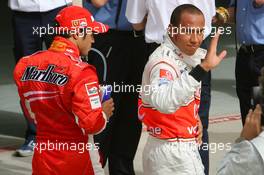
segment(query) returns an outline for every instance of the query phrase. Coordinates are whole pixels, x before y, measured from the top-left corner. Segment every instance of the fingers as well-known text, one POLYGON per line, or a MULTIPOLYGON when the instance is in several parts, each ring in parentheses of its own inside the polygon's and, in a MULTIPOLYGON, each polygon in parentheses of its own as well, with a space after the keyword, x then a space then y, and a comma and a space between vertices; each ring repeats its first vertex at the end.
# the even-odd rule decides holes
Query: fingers
POLYGON ((112 98, 108 100, 109 104, 109 109, 112 113, 113 115, 114 108, 115 110, 114 103, 114 102, 112 98))
POLYGON ((258 104, 252 114, 252 119, 255 123, 257 127, 260 127, 261 125, 261 115, 262 111, 261 113, 261 108, 259 104, 258 104))
POLYGON ((209 52, 213 52, 216 53, 218 42, 220 34, 218 30, 216 34, 212 39, 209 47, 209 52))
POLYGON ((251 109, 250 109, 246 119, 246 124, 251 126, 252 128, 253 126, 258 133, 261 131, 261 116, 262 112, 261 110, 261 106, 258 104, 254 110, 254 111, 251 109))
POLYGON ((201 129, 200 127, 198 130, 198 137, 202 137, 203 131, 202 127, 201 129))
POLYGON ((114 108, 115 110, 114 106, 114 102, 112 98, 110 98, 110 99, 105 101, 103 104, 103 110, 106 114, 109 119, 113 114, 114 108))
POLYGON ((261 122, 261 118, 264 116, 262 114, 263 110, 262 112, 262 108, 259 104, 258 106, 257 104, 260 115, 259 113, 260 120, 260 124, 261 122))
POLYGON ((197 137, 196 139, 199 145, 203 144, 202 143, 202 138, 203 134, 201 132, 197 137))
POLYGON ((261 114, 262 114, 261 110, 261 106, 259 105, 257 105, 254 111, 251 108, 249 111, 247 115, 245 124, 241 133, 241 137, 246 138, 244 139, 250 140, 258 136, 261 131, 262 131, 261 126, 261 114))
POLYGON ((106 101, 106 102, 110 104, 114 103, 113 98, 110 98, 110 99, 106 101))
POLYGON ((114 104, 114 102, 112 98, 110 98, 110 99, 105 101, 105 102, 102 103, 105 105, 109 105, 113 106, 114 104))
POLYGON ((198 131, 197 135, 198 133, 196 140, 199 145, 203 144, 202 143, 203 131, 202 121, 201 123, 200 116, 198 119, 198 131))
POLYGON ((262 112, 261 106, 258 104, 257 104, 255 109, 254 112, 256 115, 260 117, 262 112))
POLYGON ((203 129, 199 127, 198 130, 198 134, 196 138, 196 141, 199 143, 197 144, 202 144, 203 130, 203 129))
POLYGON ((248 117, 249 119, 252 114, 253 110, 251 109, 250 109, 247 115, 247 119, 248 117))
POLYGON ((227 54, 227 51, 225 50, 221 52, 218 56, 221 60, 224 59, 227 54))
POLYGON ((245 123, 249 123, 250 121, 251 116, 253 112, 253 111, 254 110, 250 109, 246 117, 245 123))
POLYGON ((248 120, 256 120, 260 121, 261 119, 261 115, 262 111, 261 110, 261 106, 258 104, 254 110, 254 111, 251 109, 250 109, 248 114, 247 117, 248 118, 250 119, 248 120))

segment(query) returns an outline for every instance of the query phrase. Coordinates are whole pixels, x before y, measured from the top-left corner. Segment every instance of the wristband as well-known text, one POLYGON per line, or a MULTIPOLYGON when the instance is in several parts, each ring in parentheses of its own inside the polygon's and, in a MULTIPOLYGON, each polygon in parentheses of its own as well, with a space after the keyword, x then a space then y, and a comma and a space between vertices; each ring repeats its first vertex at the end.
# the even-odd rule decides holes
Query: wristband
POLYGON ((207 71, 206 71, 199 65, 196 66, 196 67, 192 69, 192 71, 188 74, 190 75, 196 80, 199 82, 200 82, 207 73, 207 71))

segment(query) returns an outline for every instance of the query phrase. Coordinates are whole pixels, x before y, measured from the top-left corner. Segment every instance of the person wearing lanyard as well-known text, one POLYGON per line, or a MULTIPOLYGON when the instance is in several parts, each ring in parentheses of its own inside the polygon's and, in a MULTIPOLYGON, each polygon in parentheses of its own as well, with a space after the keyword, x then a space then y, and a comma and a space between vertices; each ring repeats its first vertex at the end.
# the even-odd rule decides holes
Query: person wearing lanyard
MULTIPOLYGON (((240 104, 240 108, 242 119, 243 126, 245 123, 246 116, 251 106, 251 99, 252 87, 257 86, 258 84, 258 78, 261 74, 261 69, 264 65, 264 32, 261 27, 264 26, 264 0, 241 0, 236 2, 232 0, 232 7, 236 6, 236 29, 238 41, 241 45, 238 51, 236 59, 235 76, 236 74, 236 89, 240 104)), ((229 11, 234 13, 234 9, 230 8, 229 11)), ((234 16, 233 14, 229 16, 234 16)), ((231 21, 235 19, 230 19, 231 21)))
POLYGON ((141 78, 145 64, 147 60, 147 56, 145 53, 145 43, 143 33, 142 31, 134 31, 132 25, 128 21, 125 15, 126 10, 127 0, 107 0, 109 1, 92 0, 92 1, 84 3, 84 7, 88 8, 92 13, 96 20, 111 26, 108 33, 97 35, 95 37, 96 42, 93 46, 96 52, 89 53, 88 62, 94 65, 99 73, 99 79, 102 84, 112 85, 112 94, 115 104, 115 111, 113 116, 109 122, 106 130, 102 134, 95 136, 95 142, 100 142, 100 148, 103 165, 105 165, 107 159, 108 159, 109 171, 111 175, 127 174, 131 175, 135 174, 133 166, 133 161, 139 141, 141 133, 142 125, 137 116, 137 104, 138 94, 136 89, 141 83, 141 78), (105 60, 107 70, 100 66, 102 59, 98 58, 100 54, 105 60), (129 86, 131 88, 124 88, 129 86))
MULTIPOLYGON (((166 32, 168 26, 170 21, 170 17, 174 8, 183 4, 190 4, 194 5, 200 9, 203 13, 205 17, 205 33, 204 38, 208 37, 211 31, 212 20, 216 13, 214 0, 203 0, 201 1, 191 0, 165 1, 154 0, 150 1, 146 0, 128 0, 127 6, 127 10, 126 15, 128 19, 133 25, 135 29, 140 30, 145 29, 145 39, 147 43, 147 47, 148 57, 159 45, 159 44, 163 43, 166 32)), ((211 99, 211 84, 210 86, 211 78, 211 73, 209 72, 204 78, 202 82, 201 104, 200 105, 199 115, 203 125, 203 144, 206 145, 208 144, 208 125, 209 111, 211 99)), ((200 149, 200 152, 205 169, 205 174, 209 174, 209 153, 208 149, 200 149)), ((200 147, 203 148, 203 146, 200 147)))

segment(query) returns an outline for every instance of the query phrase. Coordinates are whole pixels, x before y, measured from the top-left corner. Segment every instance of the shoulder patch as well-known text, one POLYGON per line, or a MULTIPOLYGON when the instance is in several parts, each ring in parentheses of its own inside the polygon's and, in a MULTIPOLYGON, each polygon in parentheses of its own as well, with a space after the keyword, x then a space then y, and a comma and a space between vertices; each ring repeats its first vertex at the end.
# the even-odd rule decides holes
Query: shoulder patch
POLYGON ((50 50, 60 52, 62 52, 66 50, 67 44, 63 42, 59 41, 54 41, 49 49, 50 50))
POLYGON ((173 80, 173 78, 172 74, 169 70, 161 69, 160 70, 160 78, 164 78, 168 80, 173 80))
POLYGON ((90 104, 92 109, 97 109, 101 107, 101 103, 99 95, 95 96, 89 98, 90 104))
POLYGON ((86 91, 88 96, 91 96, 98 95, 98 89, 96 85, 96 82, 92 82, 94 83, 89 83, 85 84, 86 91))

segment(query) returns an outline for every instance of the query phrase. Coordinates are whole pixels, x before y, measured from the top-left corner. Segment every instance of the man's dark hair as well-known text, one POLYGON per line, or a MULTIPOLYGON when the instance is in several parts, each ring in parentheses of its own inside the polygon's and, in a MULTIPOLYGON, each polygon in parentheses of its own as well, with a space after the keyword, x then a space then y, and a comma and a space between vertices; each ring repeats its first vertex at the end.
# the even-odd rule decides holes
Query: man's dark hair
POLYGON ((195 6, 191 4, 185 4, 181 5, 175 8, 173 12, 172 13, 170 21, 170 25, 171 24, 174 26, 179 26, 179 25, 181 21, 181 17, 184 12, 186 12, 190 14, 192 14, 203 15, 202 11, 198 8, 195 6))

